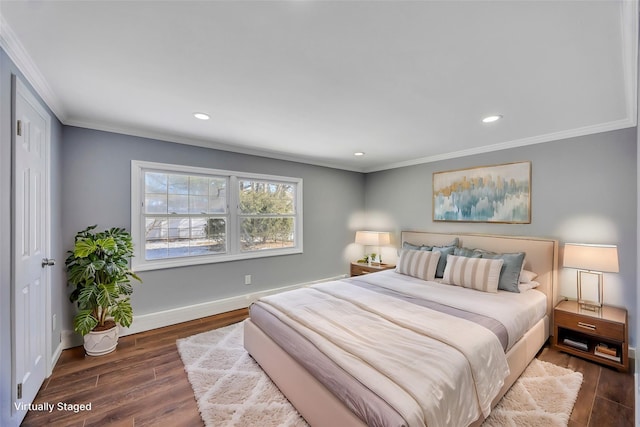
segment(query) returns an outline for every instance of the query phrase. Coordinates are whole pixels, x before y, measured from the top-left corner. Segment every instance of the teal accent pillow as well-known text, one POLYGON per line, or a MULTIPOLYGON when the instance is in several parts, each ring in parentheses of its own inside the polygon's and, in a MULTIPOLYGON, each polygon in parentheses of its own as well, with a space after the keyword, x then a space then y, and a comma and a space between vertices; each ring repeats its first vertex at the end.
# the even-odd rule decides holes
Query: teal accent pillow
POLYGON ((436 272, 436 278, 443 278, 446 266, 447 260, 447 255, 453 255, 456 248, 456 246, 443 246, 441 247, 433 247, 432 250, 434 252, 441 252, 440 257, 438 261, 438 264, 436 272))
POLYGON ((413 250, 431 251, 432 247, 433 246, 415 245, 408 242, 403 242, 402 247, 402 249, 413 250))
POLYGON ((525 252, 511 253, 503 253, 503 254, 486 251, 481 251, 482 258, 503 259, 504 261, 501 271, 498 289, 516 293, 521 293, 518 287, 520 274, 523 266, 525 256, 525 252))
POLYGON ((466 248, 462 247, 464 248, 455 248, 454 253, 455 256, 460 256, 472 258, 481 258, 482 254, 479 250, 466 248))

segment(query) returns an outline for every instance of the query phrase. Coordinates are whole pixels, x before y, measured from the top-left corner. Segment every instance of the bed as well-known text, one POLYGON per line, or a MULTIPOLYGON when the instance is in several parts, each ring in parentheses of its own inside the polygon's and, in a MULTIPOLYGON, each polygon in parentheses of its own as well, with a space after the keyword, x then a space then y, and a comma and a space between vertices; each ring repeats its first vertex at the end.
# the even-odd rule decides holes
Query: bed
MULTIPOLYGON (((551 239, 465 234, 453 234, 406 231, 402 233, 401 240, 417 247, 425 245, 441 247, 456 242, 459 248, 470 248, 501 253, 525 252, 524 269, 535 272, 538 286, 533 290, 521 293, 487 292, 439 283, 443 279, 426 282, 413 276, 390 271, 316 285, 310 288, 268 297, 251 306, 251 317, 245 324, 245 347, 306 420, 313 426, 414 425, 478 425, 520 375, 549 337, 552 311, 557 301, 557 241, 551 239), (499 327, 476 325, 466 318, 450 317, 446 310, 463 312, 472 305, 481 307, 480 320, 485 321, 495 309, 490 306, 492 296, 510 301, 502 305, 531 304, 531 315, 502 314, 506 337, 489 331, 499 327), (434 380, 447 385, 437 391, 439 399, 431 399, 419 387, 434 380), (443 379, 437 367, 445 363, 452 378, 443 379), (445 294, 452 294, 456 303, 447 302, 445 294), (406 347, 417 354, 400 353, 406 347), (448 324, 459 334, 444 330, 448 324), (478 405, 465 405, 475 398, 478 405), (458 353, 465 354, 468 360, 458 358, 458 353), (328 335, 336 344, 325 342, 328 335), (406 372, 400 369, 400 365, 408 367, 406 372), (357 331, 370 331, 364 336, 357 331), (393 329, 399 323, 403 329, 393 329), (413 357, 421 363, 411 363, 413 357)), ((454 262, 463 258, 447 257, 450 262, 446 277, 451 280, 454 262)), ((417 252, 408 247, 401 260, 417 252)), ((482 263, 496 267, 496 260, 482 263)), ((430 268, 437 266, 430 260, 430 268)))

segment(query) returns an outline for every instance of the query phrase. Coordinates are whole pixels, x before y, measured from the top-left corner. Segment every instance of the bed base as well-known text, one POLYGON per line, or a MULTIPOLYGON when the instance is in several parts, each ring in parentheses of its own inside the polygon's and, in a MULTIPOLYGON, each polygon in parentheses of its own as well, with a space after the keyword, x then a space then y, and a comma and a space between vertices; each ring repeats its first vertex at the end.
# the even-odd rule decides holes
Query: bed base
MULTIPOLYGON (((296 361, 249 319, 244 323, 244 345, 247 350, 299 412, 311 426, 341 426, 348 427, 365 426, 366 424, 361 420, 296 361)), ((507 359, 511 373, 507 378, 499 394, 492 403, 494 407, 522 373, 548 338, 549 320, 546 316, 531 329, 507 352, 507 359)), ((480 419, 471 425, 478 426, 484 421, 480 419)))

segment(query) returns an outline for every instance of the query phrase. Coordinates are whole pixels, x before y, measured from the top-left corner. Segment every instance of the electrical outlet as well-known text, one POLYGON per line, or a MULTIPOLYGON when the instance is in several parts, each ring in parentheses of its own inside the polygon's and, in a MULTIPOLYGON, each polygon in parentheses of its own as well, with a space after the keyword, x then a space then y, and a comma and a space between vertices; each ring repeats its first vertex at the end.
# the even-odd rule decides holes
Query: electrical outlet
POLYGON ((57 315, 55 314, 53 314, 52 319, 52 331, 55 331, 57 328, 57 315))
POLYGON ((250 275, 245 275, 244 281, 245 285, 251 285, 252 281, 252 276, 250 275))

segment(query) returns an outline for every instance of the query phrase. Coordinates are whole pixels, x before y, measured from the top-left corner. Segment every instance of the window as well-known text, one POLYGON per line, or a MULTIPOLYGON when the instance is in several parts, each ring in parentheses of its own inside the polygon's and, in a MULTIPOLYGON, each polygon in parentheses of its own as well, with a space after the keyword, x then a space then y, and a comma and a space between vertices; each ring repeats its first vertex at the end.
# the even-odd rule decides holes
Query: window
POLYGON ((302 179, 261 175, 137 161, 132 161, 132 232, 136 253, 132 261, 134 270, 147 270, 302 252, 302 179))

